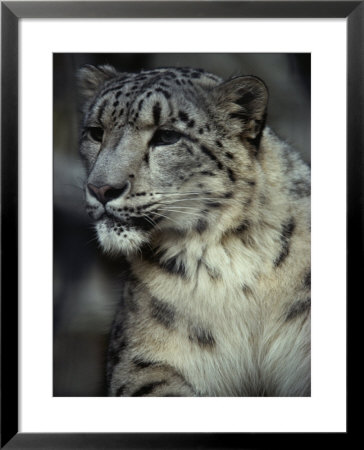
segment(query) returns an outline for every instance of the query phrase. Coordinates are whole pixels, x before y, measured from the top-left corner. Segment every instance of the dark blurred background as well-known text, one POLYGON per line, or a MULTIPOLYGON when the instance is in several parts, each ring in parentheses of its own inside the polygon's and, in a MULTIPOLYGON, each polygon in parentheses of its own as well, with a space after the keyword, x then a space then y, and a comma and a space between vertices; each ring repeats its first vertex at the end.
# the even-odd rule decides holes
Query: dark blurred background
POLYGON ((83 64, 111 64, 121 71, 133 71, 169 66, 187 66, 205 69, 224 78, 240 75, 256 75, 264 80, 269 90, 268 125, 272 127, 278 135, 299 151, 306 162, 310 163, 310 54, 166 54, 54 54, 53 150, 54 154, 54 323, 53 396, 105 396, 104 368, 108 333, 119 296, 122 259, 112 259, 103 255, 98 247, 92 225, 85 212, 83 192, 84 172, 78 153, 78 129, 80 121, 80 105, 78 97, 76 78, 77 71, 83 64))

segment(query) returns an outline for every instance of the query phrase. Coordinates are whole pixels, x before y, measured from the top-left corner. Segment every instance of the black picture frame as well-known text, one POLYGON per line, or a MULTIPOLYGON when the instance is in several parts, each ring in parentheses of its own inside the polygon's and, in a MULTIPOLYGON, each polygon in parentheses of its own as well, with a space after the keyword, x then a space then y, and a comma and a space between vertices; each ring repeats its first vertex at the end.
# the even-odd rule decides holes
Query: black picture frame
MULTIPOLYGON (((364 1, 195 1, 191 2, 177 1, 133 1, 121 2, 85 2, 9 1, 1 2, 1 86, 2 90, 1 107, 1 343, 1 448, 12 449, 80 449, 197 448, 257 448, 271 445, 279 438, 282 446, 305 445, 312 436, 308 433, 300 434, 258 433, 152 433, 57 433, 18 433, 18 262, 18 42, 18 25, 21 18, 233 18, 345 18, 347 22, 347 253, 347 299, 356 295, 356 287, 363 272, 362 242, 363 226, 363 201, 364 93, 364 1)), ((335 444, 344 444, 352 432, 348 421, 347 433, 335 433, 335 444)), ((324 441, 328 445, 327 434, 315 433, 315 444, 324 441)))

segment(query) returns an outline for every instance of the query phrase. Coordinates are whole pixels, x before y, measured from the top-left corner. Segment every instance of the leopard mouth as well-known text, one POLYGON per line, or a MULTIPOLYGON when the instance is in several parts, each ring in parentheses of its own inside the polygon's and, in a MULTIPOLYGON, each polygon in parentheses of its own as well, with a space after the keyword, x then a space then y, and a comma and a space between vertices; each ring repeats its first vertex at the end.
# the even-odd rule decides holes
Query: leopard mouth
POLYGON ((128 220, 104 214, 103 217, 96 221, 95 228, 99 243, 104 252, 115 255, 122 254, 127 255, 132 255, 138 252, 141 246, 150 240, 151 231, 146 231, 154 227, 154 224, 145 221, 141 221, 139 217, 134 217, 128 220))
POLYGON ((122 218, 106 213, 97 221, 103 223, 109 231, 113 230, 118 234, 125 230, 133 229, 143 231, 150 231, 156 226, 157 220, 155 219, 148 218, 144 216, 130 216, 122 218))

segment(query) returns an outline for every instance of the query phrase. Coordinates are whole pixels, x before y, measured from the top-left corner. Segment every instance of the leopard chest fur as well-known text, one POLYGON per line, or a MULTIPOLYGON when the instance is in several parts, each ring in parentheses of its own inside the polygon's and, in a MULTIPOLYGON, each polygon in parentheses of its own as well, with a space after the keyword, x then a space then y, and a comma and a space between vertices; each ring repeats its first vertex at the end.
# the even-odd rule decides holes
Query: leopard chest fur
MULTIPOLYGON (((143 335, 152 351, 148 356, 172 363, 184 376, 187 380, 193 380, 193 384, 202 395, 238 395, 253 388, 251 380, 258 384, 259 374, 259 359, 264 328, 262 323, 267 322, 269 314, 260 297, 257 278, 262 278, 263 262, 251 260, 250 264, 242 259, 238 239, 232 238, 223 245, 208 246, 198 244, 192 240, 172 257, 170 252, 152 260, 134 260, 133 271, 145 287, 146 293, 136 300, 143 303, 138 321, 143 324, 143 335)), ((144 347, 145 343, 141 341, 140 346, 144 347)))

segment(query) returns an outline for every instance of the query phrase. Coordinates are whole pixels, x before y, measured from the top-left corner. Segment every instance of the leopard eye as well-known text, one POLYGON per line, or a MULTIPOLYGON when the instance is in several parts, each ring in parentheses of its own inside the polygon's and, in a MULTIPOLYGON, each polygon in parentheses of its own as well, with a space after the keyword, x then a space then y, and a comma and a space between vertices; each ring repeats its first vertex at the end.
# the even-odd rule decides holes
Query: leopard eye
POLYGON ((152 139, 150 143, 153 146, 157 146, 170 145, 174 144, 179 141, 182 135, 179 132, 171 130, 167 130, 159 129, 154 134, 152 139))
POLYGON ((104 131, 101 127, 88 127, 88 132, 91 139, 97 142, 101 143, 103 139, 104 131))

